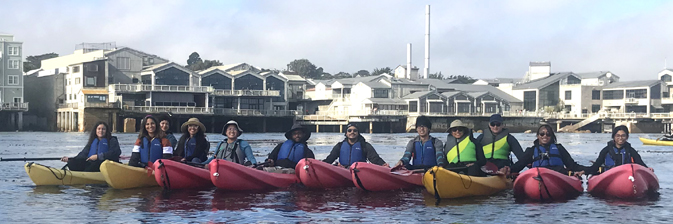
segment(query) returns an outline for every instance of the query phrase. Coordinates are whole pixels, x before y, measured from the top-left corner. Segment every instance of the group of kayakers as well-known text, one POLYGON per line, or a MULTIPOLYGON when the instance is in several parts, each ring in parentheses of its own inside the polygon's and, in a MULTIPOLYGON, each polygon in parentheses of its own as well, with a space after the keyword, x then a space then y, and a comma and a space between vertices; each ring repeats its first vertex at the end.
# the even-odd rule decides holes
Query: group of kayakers
MULTIPOLYGON (((452 171, 472 176, 484 176, 495 173, 504 174, 521 171, 524 167, 543 167, 567 174, 572 171, 577 176, 584 174, 596 175, 618 165, 629 163, 635 163, 647 167, 636 150, 628 142, 629 130, 624 126, 616 126, 612 133, 612 138, 601 152, 592 166, 583 166, 574 161, 566 149, 558 142, 551 126, 547 125, 540 126, 536 133, 537 139, 524 151, 516 138, 509 133, 500 114, 493 114, 489 120, 489 129, 475 139, 472 130, 460 120, 454 120, 450 125, 445 144, 439 139, 430 135, 432 124, 428 117, 420 116, 416 119, 416 131, 418 135, 409 141, 402 157, 394 167, 404 167, 410 170, 427 169, 438 165, 452 171), (491 163, 498 168, 493 173, 483 167, 491 163), (517 158, 517 163, 512 163, 512 154, 517 158)), ((205 126, 196 118, 191 118, 181 125, 182 136, 177 140, 169 130, 171 123, 167 117, 156 118, 148 115, 141 122, 141 130, 133 147, 129 165, 139 167, 144 167, 158 159, 177 159, 183 162, 206 165, 214 159, 221 159, 247 166, 254 166, 269 172, 292 173, 300 159, 316 157, 306 142, 312 134, 308 129, 297 124, 285 133, 286 140, 275 147, 263 163, 257 163, 249 143, 239 138, 244 132, 237 122, 232 119, 223 126, 222 133, 226 138, 218 144, 213 155, 208 159, 210 144, 205 135, 205 126)), ((111 135, 108 125, 104 122, 98 122, 92 130, 87 144, 81 152, 73 158, 63 157, 61 161, 66 162, 70 170, 97 172, 104 159, 118 162, 121 151, 117 138, 111 135)), ((335 145, 324 162, 346 167, 356 162, 368 162, 383 166, 389 166, 359 132, 357 124, 347 124, 344 140, 335 145)))

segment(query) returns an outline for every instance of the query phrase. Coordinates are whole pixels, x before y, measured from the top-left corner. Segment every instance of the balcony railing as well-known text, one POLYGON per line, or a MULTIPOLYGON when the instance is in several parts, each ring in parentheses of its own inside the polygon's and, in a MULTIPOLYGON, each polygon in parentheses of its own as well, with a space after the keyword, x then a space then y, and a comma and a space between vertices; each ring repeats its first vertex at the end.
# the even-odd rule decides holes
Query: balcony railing
POLYGON ((626 98, 625 101, 627 103, 638 103, 638 99, 634 98, 626 98))
POLYGON ((59 103, 58 108, 64 108, 77 109, 83 106, 85 108, 119 108, 120 106, 119 105, 121 104, 114 102, 86 102, 82 103, 78 102, 79 103, 66 103, 60 104, 59 103))
POLYGON ((280 96, 280 91, 278 90, 224 90, 216 89, 212 91, 212 94, 218 96, 280 96))
POLYGON ((245 109, 239 109, 241 110, 234 109, 216 108, 212 108, 214 115, 221 115, 244 116, 263 116, 280 117, 295 116, 298 112, 294 110, 267 110, 245 109))
POLYGON ((197 86, 175 85, 155 85, 133 84, 112 84, 109 91, 122 92, 147 92, 151 91, 160 92, 197 92, 201 93, 212 92, 212 87, 208 86, 197 86))
POLYGON ((1 110, 12 111, 28 111, 28 107, 29 103, 25 102, 26 103, 4 103, 0 104, 0 112, 1 110))
POLYGON ((212 114, 212 109, 207 107, 193 107, 171 106, 129 106, 125 105, 122 110, 126 111, 144 113, 165 113, 170 112, 176 114, 212 114))

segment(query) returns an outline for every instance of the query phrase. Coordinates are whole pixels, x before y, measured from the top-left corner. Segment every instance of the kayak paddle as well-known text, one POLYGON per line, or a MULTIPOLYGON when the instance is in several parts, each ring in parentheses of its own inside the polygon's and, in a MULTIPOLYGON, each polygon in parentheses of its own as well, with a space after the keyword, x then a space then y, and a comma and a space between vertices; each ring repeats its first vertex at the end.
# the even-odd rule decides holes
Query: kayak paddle
MULTIPOLYGON (((0 161, 34 161, 51 160, 61 160, 62 157, 55 157, 37 158, 25 158, 27 157, 21 158, 1 158, 0 156, 0 161)), ((68 158, 71 159, 73 158, 68 158)))

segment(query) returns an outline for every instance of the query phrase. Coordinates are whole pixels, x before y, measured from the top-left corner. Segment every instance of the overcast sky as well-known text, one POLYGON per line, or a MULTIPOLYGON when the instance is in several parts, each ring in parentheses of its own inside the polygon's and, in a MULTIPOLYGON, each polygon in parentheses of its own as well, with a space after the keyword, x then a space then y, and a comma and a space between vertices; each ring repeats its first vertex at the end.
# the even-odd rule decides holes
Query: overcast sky
POLYGON ((184 65, 190 53, 197 51, 203 59, 219 60, 225 64, 244 62, 264 68, 284 69, 291 60, 305 58, 330 73, 346 72, 353 73, 362 69, 370 71, 378 67, 395 67, 406 62, 406 43, 413 43, 413 64, 422 70, 424 65, 425 5, 431 4, 431 73, 440 71, 445 75, 466 75, 478 78, 521 78, 527 70, 529 61, 551 61, 553 72, 571 71, 576 72, 611 71, 625 80, 657 79, 656 74, 665 67, 665 58, 669 58, 669 67, 673 67, 673 1, 561 1, 518 0, 508 1, 301 1, 109 1, 22 1, 4 1, 0 22, 0 33, 14 34, 16 40, 24 42, 24 56, 53 52, 63 55, 72 53, 78 43, 116 42, 117 46, 126 46, 163 57, 184 65))

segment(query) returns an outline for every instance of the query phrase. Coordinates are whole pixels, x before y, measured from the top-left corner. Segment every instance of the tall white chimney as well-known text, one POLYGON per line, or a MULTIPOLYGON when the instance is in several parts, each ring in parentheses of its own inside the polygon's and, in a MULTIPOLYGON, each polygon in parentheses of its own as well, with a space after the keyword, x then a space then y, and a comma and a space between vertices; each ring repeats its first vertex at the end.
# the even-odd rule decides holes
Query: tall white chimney
POLYGON ((429 70, 430 48, 430 5, 426 5, 426 22, 425 43, 425 63, 424 74, 424 78, 427 79, 429 74, 430 68, 429 70))
POLYGON ((412 44, 410 43, 408 43, 407 48, 407 64, 406 73, 405 77, 408 79, 411 79, 412 59, 412 53, 411 55, 412 48, 412 44))

